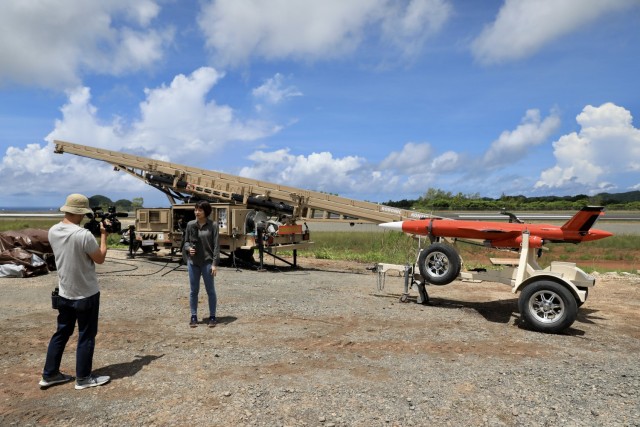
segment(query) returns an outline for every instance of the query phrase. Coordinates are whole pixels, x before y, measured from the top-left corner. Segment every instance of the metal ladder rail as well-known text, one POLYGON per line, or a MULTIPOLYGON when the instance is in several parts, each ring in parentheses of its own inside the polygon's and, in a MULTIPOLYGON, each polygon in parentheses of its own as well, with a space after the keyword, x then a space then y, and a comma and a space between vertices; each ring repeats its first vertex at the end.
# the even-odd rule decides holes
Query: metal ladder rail
POLYGON ((137 178, 146 179, 143 175, 159 173, 174 179, 173 185, 166 185, 178 192, 213 194, 227 201, 232 194, 238 194, 245 198, 249 197, 264 196, 273 200, 293 205, 300 217, 309 220, 313 219, 303 214, 311 210, 327 212, 329 214, 324 220, 332 221, 331 214, 338 216, 337 221, 364 222, 378 223, 410 219, 429 218, 431 215, 348 198, 261 181, 188 166, 119 152, 56 140, 55 152, 73 154, 106 162, 126 171, 137 178), (192 188, 179 188, 176 184, 180 181, 186 182, 192 188), (137 174, 136 169, 142 171, 137 174))

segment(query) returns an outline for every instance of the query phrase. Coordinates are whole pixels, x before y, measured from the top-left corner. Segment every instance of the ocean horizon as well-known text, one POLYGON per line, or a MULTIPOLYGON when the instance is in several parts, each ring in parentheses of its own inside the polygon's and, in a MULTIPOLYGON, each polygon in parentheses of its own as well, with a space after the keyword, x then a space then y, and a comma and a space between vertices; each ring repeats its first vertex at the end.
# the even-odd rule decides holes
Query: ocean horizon
POLYGON ((37 207, 8 207, 0 206, 0 212, 11 213, 54 213, 60 212, 58 207, 41 207, 43 206, 37 207))

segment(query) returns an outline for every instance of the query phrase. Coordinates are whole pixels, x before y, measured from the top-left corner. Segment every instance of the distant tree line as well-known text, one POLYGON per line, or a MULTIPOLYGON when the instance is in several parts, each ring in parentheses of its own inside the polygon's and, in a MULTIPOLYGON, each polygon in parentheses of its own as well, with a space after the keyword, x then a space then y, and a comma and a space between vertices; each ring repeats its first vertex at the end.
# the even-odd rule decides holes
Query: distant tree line
MULTIPOLYGON (((553 196, 527 197, 522 195, 510 196, 504 194, 497 198, 481 197, 478 193, 468 194, 447 192, 441 189, 429 188, 425 194, 417 199, 404 199, 397 201, 388 200, 385 205, 406 209, 413 209, 424 212, 433 211, 460 210, 485 210, 492 211, 504 209, 511 210, 543 211, 564 210, 578 210, 585 206, 604 206, 609 210, 640 210, 640 191, 634 191, 623 193, 602 193, 592 196, 581 194, 573 196, 553 196)), ((113 201, 104 195, 95 195, 89 198, 91 207, 100 207, 104 210, 115 205, 117 212, 131 212, 138 208, 143 207, 143 197, 138 197, 131 200, 123 199, 113 201)))
POLYGON ((609 210, 640 210, 640 191, 613 194, 607 193, 602 193, 592 196, 582 194, 574 196, 556 196, 526 197, 522 195, 510 196, 504 194, 497 199, 479 196, 479 194, 467 194, 447 192, 439 189, 429 188, 425 194, 419 198, 413 200, 405 199, 398 201, 387 201, 385 205, 406 209, 414 209, 420 211, 472 210, 526 210, 531 211, 578 210, 585 206, 604 206, 609 210))
POLYGON ((105 211, 111 207, 115 207, 117 212, 131 212, 138 208, 143 207, 143 198, 141 197, 131 199, 133 200, 121 199, 114 202, 109 198, 105 196, 101 195, 96 195, 89 197, 90 207, 100 207, 105 211))

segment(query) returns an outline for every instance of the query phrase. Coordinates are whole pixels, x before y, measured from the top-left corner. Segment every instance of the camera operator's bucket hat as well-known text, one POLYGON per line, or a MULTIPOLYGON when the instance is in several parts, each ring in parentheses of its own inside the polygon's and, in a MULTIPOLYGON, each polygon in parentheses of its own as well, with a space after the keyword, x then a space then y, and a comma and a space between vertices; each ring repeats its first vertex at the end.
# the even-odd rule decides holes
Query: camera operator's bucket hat
POLYGON ((71 194, 67 197, 65 205, 60 208, 60 211, 69 213, 74 214, 79 214, 83 215, 93 212, 89 204, 89 200, 86 196, 79 194, 71 194))

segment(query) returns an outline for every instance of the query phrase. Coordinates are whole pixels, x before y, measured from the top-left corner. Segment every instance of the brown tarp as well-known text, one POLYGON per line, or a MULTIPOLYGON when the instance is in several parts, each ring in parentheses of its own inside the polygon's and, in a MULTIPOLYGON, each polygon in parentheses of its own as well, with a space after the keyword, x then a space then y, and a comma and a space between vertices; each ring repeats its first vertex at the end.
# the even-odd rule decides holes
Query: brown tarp
POLYGON ((7 264, 13 264, 19 266, 24 266, 24 277, 30 277, 36 275, 49 273, 47 272, 51 270, 55 270, 55 263, 51 247, 48 240, 48 231, 39 229, 23 229, 25 230, 0 232, 0 265, 7 264), (38 259, 33 256, 34 254, 46 263, 41 264, 38 259))

